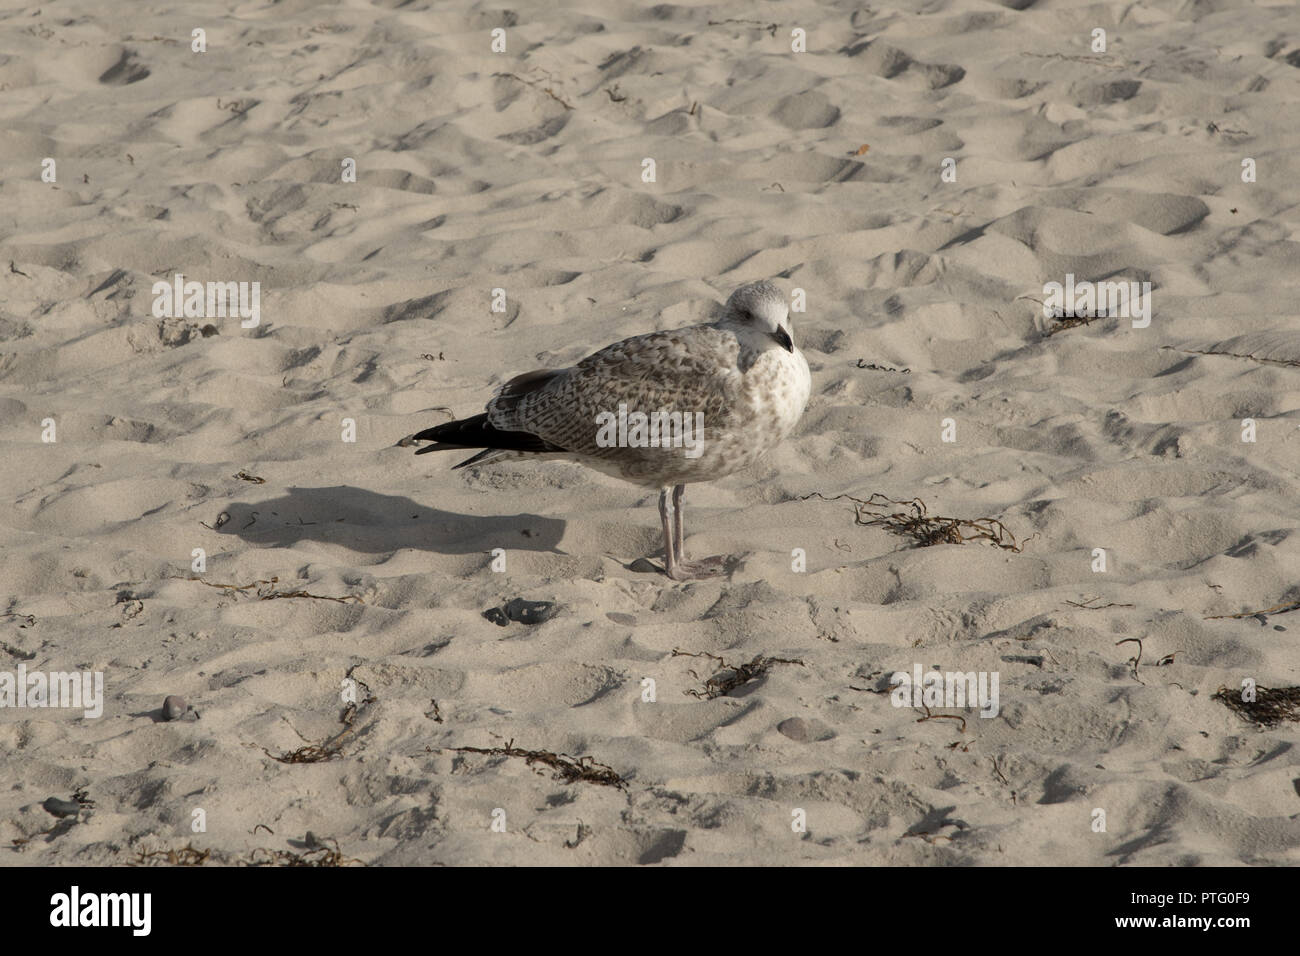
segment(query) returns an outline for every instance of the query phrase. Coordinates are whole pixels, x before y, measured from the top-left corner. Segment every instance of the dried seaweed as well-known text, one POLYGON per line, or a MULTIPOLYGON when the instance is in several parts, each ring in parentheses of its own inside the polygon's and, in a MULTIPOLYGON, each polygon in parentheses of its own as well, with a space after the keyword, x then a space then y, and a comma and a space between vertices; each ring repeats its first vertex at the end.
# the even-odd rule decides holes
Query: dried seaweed
POLYGON ((543 750, 526 750, 514 747, 513 738, 503 747, 484 748, 466 747, 447 748, 454 752, 479 754, 524 759, 528 767, 538 762, 554 770, 553 778, 567 783, 584 782, 613 787, 626 791, 627 781, 609 766, 598 762, 591 756, 575 757, 543 750))
MULTIPOLYGON (((775 664, 796 664, 800 666, 806 666, 802 660, 766 657, 759 653, 750 663, 732 664, 721 657, 703 652, 688 652, 675 648, 672 652, 672 656, 704 657, 716 662, 723 671, 704 681, 704 690, 689 689, 683 692, 699 699, 711 699, 728 694, 733 689, 764 675, 775 664)), ((699 675, 690 670, 692 676, 699 680, 699 675)))
POLYGON ((1282 614, 1300 609, 1300 601, 1285 602, 1266 609, 1255 611, 1248 611, 1232 614, 1205 616, 1204 619, 1235 619, 1256 618, 1260 619, 1261 624, 1266 623, 1267 614, 1282 614))
POLYGON ((570 841, 566 840, 563 844, 566 849, 573 849, 578 847, 586 837, 590 836, 593 831, 591 827, 579 820, 577 826, 577 832, 574 840, 570 841))
POLYGON ((176 579, 194 581, 213 588, 224 589, 240 592, 264 585, 270 585, 278 582, 278 576, 270 579, 259 580, 243 585, 239 585, 207 581, 197 576, 172 576, 176 579))
POLYGON ((993 769, 995 774, 1002 784, 1010 789, 1010 795, 1014 806, 1018 802, 1016 789, 1011 788, 1010 782, 1005 775, 999 765, 998 757, 991 757, 993 769))
POLYGON ((922 704, 925 713, 923 717, 917 718, 917 722, 922 722, 935 719, 950 719, 960 721, 959 733, 966 733, 966 721, 964 717, 960 715, 946 714, 938 714, 932 713, 928 705, 922 704))
POLYGON ((10 608, 0 613, 5 617, 12 617, 17 619, 22 622, 17 625, 20 629, 24 629, 32 627, 36 624, 37 620, 34 615, 17 612, 10 608))
POLYGON ((707 21, 707 25, 712 26, 718 25, 737 24, 755 26, 768 32, 770 36, 774 37, 778 27, 778 23, 766 22, 752 19, 736 18, 729 18, 722 20, 711 20, 707 21))
POLYGON ((829 497, 815 492, 798 498, 803 501, 815 497, 827 501, 847 499, 855 504, 855 524, 866 526, 879 526, 896 535, 910 537, 918 547, 927 547, 939 544, 960 544, 974 540, 985 540, 1001 549, 1019 553, 1033 536, 1018 544, 1014 535, 998 520, 991 517, 968 519, 929 515, 927 505, 920 497, 908 501, 892 499, 875 492, 866 500, 845 494, 829 497), (890 507, 904 506, 906 510, 890 512, 890 507))
POLYGON ((1162 349, 1180 352, 1185 354, 1206 355, 1213 355, 1248 359, 1263 364, 1268 364, 1286 367, 1300 367, 1300 362, 1283 359, 1275 359, 1257 356, 1246 353, 1237 353, 1219 350, 1203 350, 1178 348, 1171 346, 1161 346, 1162 349))
MULTIPOLYGON (((492 76, 513 79, 525 85, 540 91, 562 106, 567 111, 572 111, 574 107, 556 94, 550 87, 542 86, 540 80, 530 80, 511 72, 496 72, 492 76)), ((548 75, 548 81, 552 82, 548 75)))
POLYGON ((270 600, 284 598, 304 598, 333 601, 339 603, 355 602, 365 604, 364 599, 356 595, 334 596, 312 594, 305 590, 283 591, 267 590, 267 587, 278 583, 278 575, 268 579, 258 580, 242 585, 206 581, 199 576, 171 576, 177 579, 193 581, 214 588, 223 589, 241 593, 254 588, 258 588, 257 595, 258 600, 270 600))
POLYGON ((282 849, 256 848, 246 857, 238 862, 243 865, 253 867, 272 866, 326 868, 365 864, 357 859, 343 857, 339 849, 337 840, 330 838, 331 846, 323 844, 316 838, 308 841, 315 844, 302 853, 282 849))
POLYGON ((1222 687, 1211 698, 1218 700, 1241 717, 1266 727, 1276 726, 1285 721, 1300 721, 1300 686, 1281 688, 1268 688, 1256 685, 1255 690, 1255 701, 1243 701, 1241 690, 1222 687))
POLYGON ((1095 319, 1109 317, 1100 315, 1075 315, 1052 316, 1056 324, 1045 330, 1045 336, 1050 337, 1065 330, 1081 326, 1087 326, 1095 319))
POLYGON ((270 600, 284 598, 302 598, 324 600, 340 603, 354 602, 359 603, 365 603, 361 597, 353 595, 338 596, 318 595, 302 590, 262 593, 258 594, 258 600, 270 600))
POLYGON ((1085 598, 1082 602, 1077 602, 1066 599, 1065 603, 1075 608, 1092 610, 1099 609, 1103 609, 1115 607, 1128 608, 1134 607, 1136 605, 1124 603, 1115 603, 1099 604, 1093 603, 1101 599, 1095 595, 1094 597, 1085 598))
POLYGON ((27 661, 33 660, 36 656, 36 652, 27 652, 15 647, 4 641, 0 641, 0 649, 16 659, 27 661))
POLYGON ((1145 681, 1140 678, 1138 671, 1143 651, 1142 641, 1137 638, 1125 638, 1115 643, 1115 647, 1125 643, 1132 642, 1138 644, 1138 651, 1135 657, 1130 658, 1128 662, 1131 668, 1131 674, 1135 680, 1145 685, 1145 681))
POLYGON ((995 774, 1002 783, 1007 786, 1011 784, 999 766, 997 757, 990 757, 993 768, 995 774))
POLYGON ((1074 62, 1087 63, 1114 70, 1123 69, 1124 65, 1110 56, 1092 55, 1071 55, 1056 53, 1047 53, 1025 52, 1021 51, 1021 55, 1025 56, 1074 62))
POLYGON ((190 843, 179 849, 153 850, 138 849, 135 859, 127 864, 133 866, 143 866, 158 861, 175 866, 200 866, 207 862, 211 855, 211 850, 205 849, 201 850, 194 848, 190 843))
MULTIPOLYGON (((1052 313, 1049 317, 1057 323, 1043 330, 1045 339, 1070 328, 1089 325, 1093 320, 1115 317, 1108 312, 1096 311, 1090 314, 1064 310, 1059 305, 1051 308, 1052 313)), ((1025 299, 1034 302, 1041 306, 1045 306, 1044 301, 1031 295, 1016 296, 1016 300, 1025 299)))
POLYGON ((860 358, 855 362, 855 367, 860 369, 875 370, 905 374, 910 374, 910 368, 904 368, 900 369, 887 366, 883 366, 875 363, 864 364, 865 360, 860 358))
POLYGON ((342 744, 346 737, 352 733, 358 714, 376 700, 365 683, 351 676, 357 664, 348 670, 346 675, 366 690, 366 697, 359 703, 347 703, 339 718, 344 727, 337 734, 318 745, 309 745, 276 756, 264 747, 264 754, 281 763, 297 764, 323 762, 341 755, 342 744))
POLYGON ((190 844, 178 849, 137 850, 135 858, 127 863, 132 866, 167 865, 188 867, 201 866, 209 862, 251 867, 281 866, 288 867, 339 867, 351 865, 365 865, 359 860, 344 857, 340 852, 337 841, 331 838, 327 845, 309 835, 309 847, 305 852, 299 853, 289 850, 258 847, 241 857, 231 858, 227 855, 207 849, 197 849, 190 844))

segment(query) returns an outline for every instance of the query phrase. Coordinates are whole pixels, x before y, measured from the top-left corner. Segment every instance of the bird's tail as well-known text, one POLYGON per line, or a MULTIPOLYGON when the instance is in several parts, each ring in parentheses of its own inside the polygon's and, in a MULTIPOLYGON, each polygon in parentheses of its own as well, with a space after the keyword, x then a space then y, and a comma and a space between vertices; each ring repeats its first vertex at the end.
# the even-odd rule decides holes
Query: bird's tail
POLYGON ((453 467, 463 468, 473 464, 486 464, 516 454, 539 454, 563 452, 564 449, 530 433, 498 429, 489 422, 487 414, 483 413, 469 418, 444 423, 421 431, 405 438, 399 444, 406 445, 416 441, 430 441, 435 443, 418 449, 416 455, 436 451, 479 448, 485 449, 453 467))

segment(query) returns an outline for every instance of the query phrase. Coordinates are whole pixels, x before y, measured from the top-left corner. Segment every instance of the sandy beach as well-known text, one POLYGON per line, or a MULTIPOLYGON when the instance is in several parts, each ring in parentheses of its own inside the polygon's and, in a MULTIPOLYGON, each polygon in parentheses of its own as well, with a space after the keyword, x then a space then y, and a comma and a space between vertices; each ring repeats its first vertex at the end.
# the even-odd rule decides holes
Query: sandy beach
POLYGON ((1298 865, 1300 853, 1300 706, 1272 724, 1233 702, 1244 689, 1300 686, 1300 490, 1300 26, 1292 0, 1018 0, 517 4, 426 2, 137 4, 75 0, 0 10, 0 777, 0 864, 254 863, 300 856, 373 865, 1298 865), (481 410, 497 385, 532 369, 566 367, 619 338, 699 323, 740 284, 766 277, 791 297, 793 336, 812 370, 811 399, 793 434, 754 466, 689 490, 689 551, 737 557, 729 576, 678 584, 637 560, 661 561, 656 493, 570 462, 515 461, 454 471, 455 453, 414 456, 401 437, 481 410), (973 675, 988 694, 961 706, 901 698, 892 675, 973 675), (22 674, 86 675, 80 707, 43 705, 22 674), (540 624, 484 618, 516 597, 554 605, 540 624), (1088 283, 1122 293, 1079 307, 1088 283), (209 283, 232 306, 212 315, 209 283))

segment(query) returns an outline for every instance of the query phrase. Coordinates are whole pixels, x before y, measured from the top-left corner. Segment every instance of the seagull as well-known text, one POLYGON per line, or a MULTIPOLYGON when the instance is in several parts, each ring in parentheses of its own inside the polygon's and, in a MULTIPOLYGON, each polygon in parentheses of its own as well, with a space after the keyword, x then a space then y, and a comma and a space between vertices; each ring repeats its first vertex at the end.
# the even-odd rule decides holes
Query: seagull
POLYGON ((774 283, 763 279, 737 287, 710 323, 635 336, 609 345, 568 368, 537 370, 518 375, 497 388, 484 413, 430 427, 400 441, 401 446, 430 441, 415 454, 452 449, 484 449, 453 467, 485 465, 512 458, 565 459, 640 485, 658 488, 664 547, 664 572, 674 582, 710 577, 726 571, 726 555, 690 561, 685 557, 684 494, 687 483, 719 479, 747 466, 783 440, 799 422, 810 394, 810 371, 803 353, 794 345, 786 298, 774 283))

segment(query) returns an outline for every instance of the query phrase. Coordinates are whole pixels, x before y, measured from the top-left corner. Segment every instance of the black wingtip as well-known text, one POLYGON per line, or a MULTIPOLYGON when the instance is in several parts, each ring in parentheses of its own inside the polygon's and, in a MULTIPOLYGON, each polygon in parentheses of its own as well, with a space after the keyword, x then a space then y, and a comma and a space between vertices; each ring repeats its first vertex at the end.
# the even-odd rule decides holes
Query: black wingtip
POLYGON ((488 422, 486 413, 465 419, 444 423, 416 433, 402 442, 408 444, 417 441, 427 441, 435 443, 416 450, 415 454, 419 455, 435 451, 474 448, 482 448, 486 450, 453 467, 465 467, 496 451, 517 451, 537 453, 562 452, 562 448, 529 433, 499 430, 488 422))

